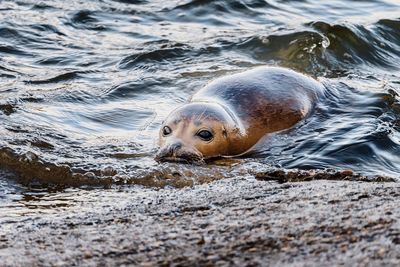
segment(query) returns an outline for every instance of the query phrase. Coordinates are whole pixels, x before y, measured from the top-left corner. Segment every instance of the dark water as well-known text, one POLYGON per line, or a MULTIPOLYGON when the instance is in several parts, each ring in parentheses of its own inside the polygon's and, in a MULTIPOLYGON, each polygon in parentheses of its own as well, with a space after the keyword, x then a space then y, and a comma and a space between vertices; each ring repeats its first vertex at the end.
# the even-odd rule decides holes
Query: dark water
MULTIPOLYGON (((11 201, 25 190, 23 184, 40 185, 52 184, 87 185, 133 183, 154 186, 169 184, 180 186, 240 175, 244 177, 253 171, 270 166, 288 169, 349 169, 366 176, 384 175, 398 179, 400 171, 400 30, 400 4, 396 1, 282 1, 244 0, 220 1, 197 0, 187 1, 106 0, 98 1, 22 1, 0 1, 0 178, 1 201, 11 201), (164 117, 207 82, 220 76, 265 64, 289 67, 319 79, 327 87, 327 97, 320 102, 311 117, 291 131, 269 137, 259 151, 250 157, 231 161, 219 161, 200 167, 176 164, 157 164, 154 160, 158 129, 164 117)), ((29 195, 41 194, 30 188, 29 195)))

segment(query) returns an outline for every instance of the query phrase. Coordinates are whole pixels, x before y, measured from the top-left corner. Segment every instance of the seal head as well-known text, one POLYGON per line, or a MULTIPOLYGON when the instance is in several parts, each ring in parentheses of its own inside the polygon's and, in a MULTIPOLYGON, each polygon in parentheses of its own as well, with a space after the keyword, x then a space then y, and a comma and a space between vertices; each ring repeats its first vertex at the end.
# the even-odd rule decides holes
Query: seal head
POLYGON ((167 117, 162 126, 159 133, 159 141, 160 149, 155 158, 158 161, 171 161, 193 163, 203 163, 204 159, 223 156, 231 155, 233 151, 235 140, 241 139, 241 130, 237 123, 236 118, 233 117, 225 107, 216 103, 197 102, 195 103, 190 103, 176 109, 167 117))

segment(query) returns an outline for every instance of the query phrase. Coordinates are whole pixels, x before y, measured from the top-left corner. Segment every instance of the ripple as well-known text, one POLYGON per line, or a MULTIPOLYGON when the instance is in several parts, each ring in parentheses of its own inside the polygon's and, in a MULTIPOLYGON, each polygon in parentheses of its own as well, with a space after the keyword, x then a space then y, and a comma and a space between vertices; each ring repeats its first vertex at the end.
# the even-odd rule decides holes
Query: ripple
POLYGON ((361 64, 371 63, 378 66, 391 67, 397 67, 393 62, 393 58, 391 55, 391 51, 386 48, 382 50, 382 46, 385 46, 378 36, 372 32, 361 26, 337 25, 332 25, 322 22, 314 22, 309 25, 322 33, 330 39, 330 46, 328 47, 328 51, 331 55, 335 56, 337 61, 361 64))
POLYGON ((20 55, 29 56, 29 54, 21 50, 14 46, 4 45, 0 45, 0 53, 4 53, 11 54, 20 55))
POLYGON ((169 80, 163 79, 145 78, 147 79, 141 79, 137 81, 125 82, 121 84, 114 86, 108 90, 103 94, 103 98, 111 99, 126 98, 126 97, 144 100, 144 99, 153 98, 152 94, 156 94, 160 92, 155 87, 166 86, 171 82, 169 80))
POLYGON ((342 169, 350 169, 354 172, 349 179, 362 180, 377 176, 389 176, 398 180, 400 135, 400 105, 399 101, 400 77, 398 62, 400 58, 400 21, 396 12, 399 6, 395 1, 331 1, 327 2, 242 0, 224 1, 203 1, 195 0, 173 1, 121 0, 87 1, 39 1, 3 1, 0 10, 0 153, 1 177, 3 168, 11 169, 12 179, 31 184, 73 186, 108 186, 118 184, 141 184, 149 186, 187 186, 235 176, 251 177, 265 169, 272 172, 274 166, 286 174, 292 170, 299 180, 320 177, 344 179, 340 174, 342 169), (222 75, 245 70, 260 65, 286 66, 308 74, 321 80, 326 88, 326 94, 309 118, 288 132, 270 136, 260 151, 239 160, 234 165, 211 162, 206 166, 157 164, 153 159, 157 146, 158 130, 165 116, 208 82, 222 75), (327 175, 302 175, 303 169, 314 169, 327 175))
POLYGON ((103 31, 108 29, 103 25, 101 25, 101 21, 99 21, 96 17, 96 12, 88 10, 80 10, 72 15, 65 24, 69 26, 71 26, 77 29, 85 29, 95 31, 103 31))
POLYGON ((232 49, 239 49, 243 53, 249 53, 255 59, 260 62, 278 61, 282 61, 284 65, 300 69, 307 72, 317 74, 318 69, 324 66, 329 67, 324 55, 326 48, 330 46, 330 40, 324 36, 316 32, 304 31, 280 35, 258 36, 250 37, 244 40, 239 45, 233 44, 232 49))
POLYGON ((25 81, 25 83, 36 84, 40 84, 55 83, 62 82, 79 78, 80 76, 80 72, 74 71, 72 72, 64 73, 48 79, 42 80, 33 80, 25 81))
POLYGON ((186 48, 166 48, 164 49, 160 49, 153 51, 139 53, 128 56, 122 59, 119 65, 120 69, 130 68, 139 65, 151 63, 155 64, 156 63, 161 63, 164 61, 168 61, 172 59, 177 59, 182 58, 190 51, 186 48))
POLYGON ((203 10, 200 14, 208 14, 210 9, 218 12, 222 12, 230 14, 235 11, 242 12, 247 15, 256 15, 261 13, 254 9, 257 8, 261 8, 274 7, 266 1, 259 0, 247 1, 238 1, 238 0, 226 2, 222 1, 218 1, 206 0, 208 1, 200 0, 191 0, 184 4, 178 5, 173 9, 192 10, 195 8, 202 8, 203 10))
POLYGON ((3 38, 12 39, 16 39, 20 37, 20 34, 16 30, 5 27, 1 27, 0 30, 0 36, 3 38))
POLYGON ((148 2, 147 0, 113 0, 111 1, 122 3, 135 5, 140 4, 144 4, 148 2))

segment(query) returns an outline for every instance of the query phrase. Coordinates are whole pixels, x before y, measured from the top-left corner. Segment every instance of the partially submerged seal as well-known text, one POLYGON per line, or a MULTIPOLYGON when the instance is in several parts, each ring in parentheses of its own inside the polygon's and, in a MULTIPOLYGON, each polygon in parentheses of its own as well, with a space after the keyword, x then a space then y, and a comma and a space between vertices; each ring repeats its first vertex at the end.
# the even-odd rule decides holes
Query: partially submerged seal
POLYGON ((213 81, 194 94, 188 103, 172 111, 162 124, 159 135, 159 142, 160 148, 155 159, 159 161, 172 161, 202 163, 204 159, 218 157, 229 157, 242 155, 250 151, 266 134, 283 130, 290 128, 303 119, 310 113, 319 95, 323 94, 323 85, 312 78, 288 69, 276 67, 259 67, 248 71, 219 78, 213 81))

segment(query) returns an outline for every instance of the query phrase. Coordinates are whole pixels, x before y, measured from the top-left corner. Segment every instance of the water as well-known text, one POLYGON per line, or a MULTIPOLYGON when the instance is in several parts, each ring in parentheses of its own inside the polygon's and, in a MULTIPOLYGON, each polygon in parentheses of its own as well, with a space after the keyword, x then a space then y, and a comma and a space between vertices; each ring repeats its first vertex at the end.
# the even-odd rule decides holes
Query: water
POLYGON ((108 186, 129 183, 151 186, 184 186, 247 174, 269 167, 291 169, 349 169, 369 177, 381 175, 398 179, 400 170, 400 69, 400 4, 396 1, 303 1, 276 0, 188 1, 129 0, 77 1, 22 1, 0 1, 0 177, 1 203, 11 203, 7 211, 33 198, 27 196, 40 194, 60 185, 89 186, 95 185, 108 186), (158 130, 162 121, 171 110, 185 102, 193 93, 209 81, 225 74, 242 71, 261 65, 277 65, 294 69, 319 79, 327 89, 327 96, 319 102, 312 116, 288 132, 270 136, 256 153, 242 159, 212 162, 206 166, 194 166, 178 164, 157 164, 154 160, 158 130))

